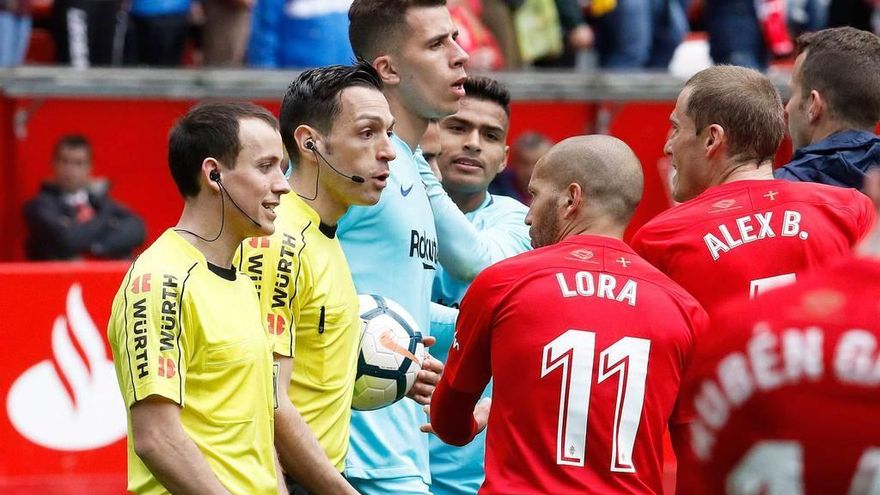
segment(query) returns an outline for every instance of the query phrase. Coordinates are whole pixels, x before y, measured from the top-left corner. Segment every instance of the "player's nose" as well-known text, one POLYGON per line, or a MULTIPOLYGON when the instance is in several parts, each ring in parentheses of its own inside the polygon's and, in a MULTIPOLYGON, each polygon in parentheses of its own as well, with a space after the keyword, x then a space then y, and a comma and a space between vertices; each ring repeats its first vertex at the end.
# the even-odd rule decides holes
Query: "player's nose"
POLYGON ((671 143, 671 139, 667 138, 663 148, 663 153, 668 156, 672 155, 671 143))
POLYGON ((463 67, 469 61, 469 56, 465 50, 460 46, 456 40, 452 40, 451 47, 452 45, 451 64, 452 68, 458 68, 463 67))
POLYGON ((481 150, 481 143, 480 134, 478 129, 473 129, 466 135, 466 139, 464 145, 465 149, 471 151, 479 153, 481 150))
POLYGON ((289 183, 282 170, 281 167, 277 167, 272 175, 271 190, 274 194, 282 195, 291 192, 291 188, 289 183))
POLYGON ((396 157, 396 152, 394 148, 393 143, 390 137, 386 135, 381 144, 378 154, 377 159, 388 162, 394 160, 396 157))

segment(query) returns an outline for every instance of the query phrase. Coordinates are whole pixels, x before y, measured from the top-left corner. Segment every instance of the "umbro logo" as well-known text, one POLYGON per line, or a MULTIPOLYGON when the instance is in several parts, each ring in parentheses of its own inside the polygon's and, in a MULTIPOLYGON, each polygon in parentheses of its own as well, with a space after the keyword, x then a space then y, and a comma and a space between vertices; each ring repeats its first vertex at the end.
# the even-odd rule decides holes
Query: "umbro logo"
POLYGON ((716 202, 712 205, 712 209, 708 212, 710 213, 722 211, 728 211, 734 209, 738 209, 742 206, 738 206, 736 200, 732 199, 725 199, 716 202))
POLYGON ((400 187, 400 191, 402 196, 405 197, 411 192, 413 188, 413 184, 409 184, 411 185, 409 187, 405 189, 402 184, 400 187))
POLYGON ((815 317, 827 317, 837 312, 843 308, 847 301, 846 295, 838 291, 827 289, 815 289, 803 295, 800 307, 796 309, 799 315, 806 314, 815 317))
POLYGON ((571 260, 598 264, 598 261, 590 261, 594 256, 593 251, 586 249, 578 249, 570 252, 567 258, 571 260))

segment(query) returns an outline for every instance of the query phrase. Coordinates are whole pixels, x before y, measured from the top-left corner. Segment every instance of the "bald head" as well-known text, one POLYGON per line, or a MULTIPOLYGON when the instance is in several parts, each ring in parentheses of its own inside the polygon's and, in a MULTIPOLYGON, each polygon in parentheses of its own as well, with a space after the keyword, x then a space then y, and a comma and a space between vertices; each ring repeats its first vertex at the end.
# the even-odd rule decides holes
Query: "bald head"
POLYGON ((603 135, 591 135, 568 138, 555 145, 536 165, 534 177, 545 180, 560 192, 572 184, 579 184, 586 205, 593 215, 605 215, 624 227, 628 223, 641 199, 643 187, 643 175, 640 161, 628 145, 615 137, 603 135))

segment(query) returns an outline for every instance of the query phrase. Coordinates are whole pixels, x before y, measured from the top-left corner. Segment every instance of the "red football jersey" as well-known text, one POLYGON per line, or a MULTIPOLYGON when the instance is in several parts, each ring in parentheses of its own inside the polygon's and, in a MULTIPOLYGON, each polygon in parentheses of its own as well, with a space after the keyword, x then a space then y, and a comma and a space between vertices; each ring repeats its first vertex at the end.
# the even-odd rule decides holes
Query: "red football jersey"
POLYGON ((659 215, 640 229, 631 240, 634 250, 685 288, 711 313, 719 303, 739 295, 754 296, 763 291, 793 282, 812 268, 825 265, 851 253, 853 247, 871 228, 876 214, 869 198, 855 190, 818 184, 777 180, 749 180, 733 182, 710 188, 697 197, 659 215))
POLYGON ((880 261, 848 260, 817 271, 797 283, 758 299, 724 305, 713 319, 712 329, 700 342, 682 391, 682 405, 696 410, 694 421, 686 430, 684 457, 679 459, 680 477, 686 492, 704 494, 740 493, 797 494, 877 494, 880 464, 880 261))
POLYGON ((662 437, 667 427, 684 421, 674 411, 683 371, 691 356, 696 336, 704 331, 709 319, 697 302, 679 286, 634 253, 624 242, 606 237, 581 235, 508 259, 484 270, 473 282, 463 300, 446 367, 431 403, 431 421, 440 438, 459 444, 473 437, 471 409, 491 377, 493 381, 493 401, 488 425, 483 494, 662 493, 662 437))

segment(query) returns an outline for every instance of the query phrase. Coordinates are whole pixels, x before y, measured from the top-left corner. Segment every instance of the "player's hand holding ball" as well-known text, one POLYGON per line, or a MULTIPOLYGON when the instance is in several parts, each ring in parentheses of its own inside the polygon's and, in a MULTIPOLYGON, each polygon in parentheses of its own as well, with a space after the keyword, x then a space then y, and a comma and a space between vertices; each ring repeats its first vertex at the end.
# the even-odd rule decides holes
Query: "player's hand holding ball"
MULTIPOLYGON (((418 372, 415 384, 411 388, 407 396, 422 405, 426 405, 430 404, 431 397, 440 379, 444 367, 443 363, 426 353, 422 363, 421 370, 418 372)), ((433 337, 427 336, 422 339, 423 344, 426 348, 435 344, 437 340, 433 337)))
POLYGON ((439 361, 428 356, 425 348, 435 343, 434 337, 424 337, 411 315, 401 306, 393 300, 376 295, 359 295, 362 328, 352 408, 358 410, 373 410, 388 406, 406 396, 422 404, 428 404, 443 368, 439 361))

